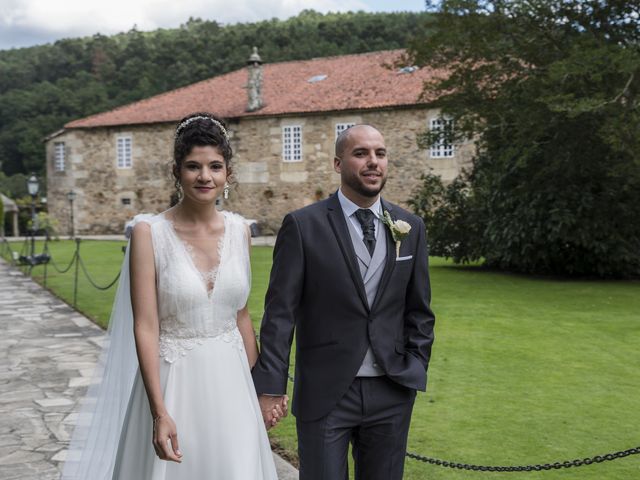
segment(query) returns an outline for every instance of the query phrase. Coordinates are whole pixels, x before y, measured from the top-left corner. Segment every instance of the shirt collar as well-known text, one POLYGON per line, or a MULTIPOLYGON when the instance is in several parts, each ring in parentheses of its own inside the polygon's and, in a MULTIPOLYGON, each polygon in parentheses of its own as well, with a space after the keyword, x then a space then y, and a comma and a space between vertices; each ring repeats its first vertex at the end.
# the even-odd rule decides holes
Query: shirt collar
MULTIPOLYGON (((341 189, 338 189, 338 197, 341 207, 343 211, 347 217, 351 217, 358 209, 362 208, 350 200, 342 193, 341 189)), ((376 202, 367 209, 371 210, 378 218, 381 213, 381 200, 379 195, 376 202)))

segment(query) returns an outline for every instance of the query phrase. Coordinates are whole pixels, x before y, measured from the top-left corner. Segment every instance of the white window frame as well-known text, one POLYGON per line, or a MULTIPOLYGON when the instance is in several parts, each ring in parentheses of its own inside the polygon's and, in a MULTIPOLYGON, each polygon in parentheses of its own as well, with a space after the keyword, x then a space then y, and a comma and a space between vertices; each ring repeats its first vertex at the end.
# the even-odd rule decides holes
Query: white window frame
POLYGON ((65 143, 63 142, 54 142, 54 171, 59 172, 65 172, 65 156, 66 158, 65 143))
MULTIPOLYGON (((430 147, 430 154, 431 158, 453 158, 455 155, 455 145, 452 143, 448 143, 443 139, 441 139, 430 147)), ((431 131, 435 131, 442 130, 447 127, 454 128, 453 119, 445 117, 437 117, 430 120, 429 125, 431 131)))
POLYGON ((302 162, 302 125, 287 125, 282 127, 282 157, 284 162, 302 162))
POLYGON ((335 126, 335 136, 336 140, 341 133, 347 129, 356 125, 356 123, 354 122, 348 122, 344 123, 336 123, 335 126))
POLYGON ((117 168, 122 169, 128 169, 132 168, 132 136, 123 136, 116 137, 116 148, 117 168))

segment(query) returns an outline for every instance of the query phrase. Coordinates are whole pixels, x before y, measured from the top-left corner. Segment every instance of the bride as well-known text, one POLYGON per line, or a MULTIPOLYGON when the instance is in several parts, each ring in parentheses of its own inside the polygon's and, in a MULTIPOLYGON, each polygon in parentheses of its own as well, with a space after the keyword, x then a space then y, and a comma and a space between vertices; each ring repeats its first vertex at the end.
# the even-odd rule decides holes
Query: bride
MULTIPOLYGON (((110 322, 108 344, 98 366, 99 382, 90 389, 76 427, 62 479, 147 480, 176 479, 273 480, 277 478, 266 430, 250 373, 259 353, 247 306, 250 287, 249 232, 241 216, 216 210, 216 200, 223 191, 227 194, 232 153, 227 132, 221 120, 209 113, 196 113, 183 119, 176 128, 173 173, 182 199, 177 205, 158 215, 138 215, 135 219, 110 322)), ((266 427, 273 425, 287 412, 284 403, 264 416, 270 420, 266 427)))

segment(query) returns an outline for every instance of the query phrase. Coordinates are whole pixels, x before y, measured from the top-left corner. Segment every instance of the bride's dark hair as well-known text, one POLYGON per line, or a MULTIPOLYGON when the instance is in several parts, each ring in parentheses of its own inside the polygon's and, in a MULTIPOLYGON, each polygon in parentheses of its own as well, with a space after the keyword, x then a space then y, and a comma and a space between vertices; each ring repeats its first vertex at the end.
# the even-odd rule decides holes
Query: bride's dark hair
POLYGON ((179 175, 180 169, 184 160, 195 146, 212 146, 218 148, 224 159, 228 175, 232 173, 230 164, 233 153, 229 140, 227 128, 223 120, 213 114, 206 112, 195 112, 181 119, 176 129, 174 147, 174 161, 172 170, 177 186, 179 181, 179 175))

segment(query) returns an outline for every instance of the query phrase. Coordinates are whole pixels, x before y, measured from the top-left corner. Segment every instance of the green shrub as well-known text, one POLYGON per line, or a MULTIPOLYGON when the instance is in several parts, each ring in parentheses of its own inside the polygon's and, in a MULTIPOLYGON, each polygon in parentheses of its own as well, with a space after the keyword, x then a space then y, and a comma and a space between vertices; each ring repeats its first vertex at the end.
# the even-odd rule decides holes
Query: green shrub
MULTIPOLYGON (((38 226, 38 231, 44 231, 49 237, 53 237, 54 239, 58 239, 58 235, 59 223, 56 219, 52 218, 45 212, 37 212, 38 226)), ((32 222, 30 218, 27 223, 28 230, 32 228, 32 222)))
POLYGON ((424 220, 427 231, 430 255, 451 258, 458 263, 466 263, 477 260, 480 256, 480 246, 478 241, 482 224, 474 218, 471 193, 468 184, 463 175, 457 178, 450 184, 445 186, 438 176, 431 174, 422 174, 421 179, 422 183, 416 190, 408 203, 414 212, 424 220))

